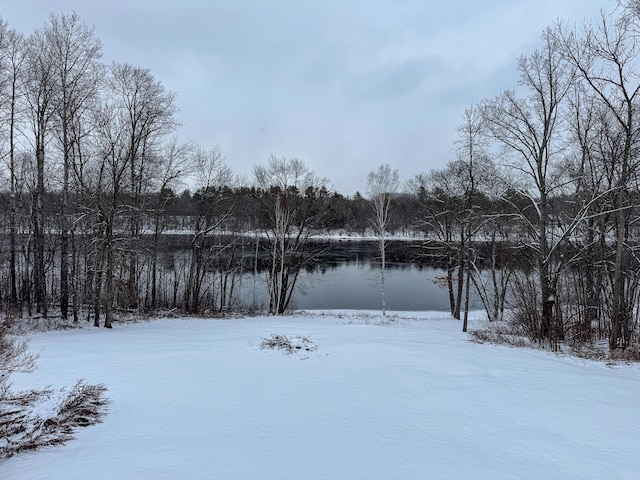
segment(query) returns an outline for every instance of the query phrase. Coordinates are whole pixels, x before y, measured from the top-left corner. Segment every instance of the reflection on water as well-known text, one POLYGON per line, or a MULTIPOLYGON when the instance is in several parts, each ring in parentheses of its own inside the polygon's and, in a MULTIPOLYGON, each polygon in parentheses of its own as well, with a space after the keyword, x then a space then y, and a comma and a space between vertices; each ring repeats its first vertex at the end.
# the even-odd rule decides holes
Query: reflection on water
MULTIPOLYGON (((365 261, 333 264, 324 268, 320 267, 311 272, 303 272, 293 297, 292 309, 331 309, 382 310, 382 300, 379 265, 374 262, 365 261)), ((433 280, 437 277, 445 274, 444 270, 430 267, 419 267, 414 264, 391 264, 385 272, 385 295, 387 310, 394 311, 425 311, 430 310, 449 311, 448 292, 436 285, 433 280)), ((266 304, 264 280, 258 280, 258 284, 252 287, 251 295, 256 295, 254 305, 266 304)), ((480 305, 472 303, 471 308, 480 308, 480 305)))
MULTIPOLYGON (((295 297, 296 308, 307 309, 351 309, 380 310, 382 306, 382 289, 380 281, 380 270, 377 265, 368 263, 352 263, 339 265, 334 269, 326 270, 324 274, 306 275, 301 289, 295 297)), ((401 311, 448 310, 448 300, 446 292, 433 283, 433 279, 445 272, 431 268, 419 268, 413 265, 395 265, 385 271, 385 296, 387 309, 401 311)))

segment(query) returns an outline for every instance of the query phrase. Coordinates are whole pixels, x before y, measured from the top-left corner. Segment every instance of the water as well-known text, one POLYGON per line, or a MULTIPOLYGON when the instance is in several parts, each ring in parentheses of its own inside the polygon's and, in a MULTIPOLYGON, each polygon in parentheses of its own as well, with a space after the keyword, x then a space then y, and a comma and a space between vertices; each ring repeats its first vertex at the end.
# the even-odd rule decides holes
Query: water
MULTIPOLYGON (((310 266, 301 272, 289 307, 293 309, 312 310, 371 310, 380 311, 382 307, 382 288, 380 280, 380 264, 377 258, 380 251, 374 242, 358 241, 320 241, 309 246, 310 250, 319 251, 319 263, 310 266)), ((447 272, 436 264, 428 265, 418 243, 397 241, 389 243, 387 250, 387 267, 385 271, 385 298, 387 311, 446 311, 450 309, 448 291, 434 282, 438 277, 444 278, 447 272)), ((245 272, 239 276, 231 302, 241 307, 253 307, 264 310, 268 305, 268 291, 266 282, 269 257, 266 251, 260 251, 260 255, 254 258, 255 247, 251 246, 242 251, 246 256, 245 272), (253 274, 254 260, 258 273, 253 274)), ((176 264, 188 265, 189 250, 178 248, 176 258, 172 258, 170 264, 173 272, 176 264)), ((478 299, 472 298, 470 309, 483 308, 478 299)), ((211 276, 203 284, 218 285, 211 276)))
MULTIPOLYGON (((321 273, 306 274, 299 291, 294 297, 295 307, 303 309, 339 309, 380 310, 382 306, 382 291, 379 266, 369 263, 356 263, 344 263, 321 273)), ((445 274, 441 270, 430 268, 421 268, 408 264, 396 264, 385 270, 385 301, 388 310, 406 311, 449 310, 448 293, 433 282, 434 277, 445 274)))
MULTIPOLYGON (((313 272, 302 272, 293 296, 291 305, 292 309, 315 310, 333 309, 348 310, 382 310, 382 289, 380 279, 380 268, 375 262, 350 261, 329 265, 322 265, 313 272)), ((434 279, 445 275, 445 270, 429 267, 419 267, 415 264, 403 263, 390 264, 385 273, 385 297, 387 311, 449 311, 448 291, 434 283, 434 279)), ((265 283, 262 277, 257 281, 254 292, 256 303, 261 306, 265 305, 267 300, 265 283)), ((477 301, 473 301, 470 308, 481 308, 477 301)))

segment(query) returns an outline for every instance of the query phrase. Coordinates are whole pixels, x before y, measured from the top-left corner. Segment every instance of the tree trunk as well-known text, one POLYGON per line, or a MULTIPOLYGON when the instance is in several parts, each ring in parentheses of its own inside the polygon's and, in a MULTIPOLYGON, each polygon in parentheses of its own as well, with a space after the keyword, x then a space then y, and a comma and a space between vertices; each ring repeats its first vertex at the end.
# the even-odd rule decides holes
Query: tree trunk
MULTIPOLYGON (((17 214, 16 199, 17 194, 14 187, 14 180, 12 179, 12 190, 10 196, 11 205, 10 222, 10 287, 9 304, 11 308, 15 310, 18 304, 16 260, 16 237, 17 233, 16 218, 17 214)), ((12 156, 11 162, 12 164, 12 177, 13 177, 13 154, 12 156)))
POLYGON ((16 92, 17 88, 15 74, 13 79, 10 110, 9 127, 9 144, 10 178, 10 255, 10 289, 9 304, 12 309, 16 309, 18 302, 16 255, 17 215, 17 198, 18 192, 15 159, 15 140, 16 92))
POLYGON ((386 247, 385 236, 383 232, 379 239, 379 244, 381 259, 381 284, 382 314, 384 318, 386 315, 386 309, 385 286, 385 280, 386 258, 386 247))
POLYGON ((453 270, 454 266, 453 265, 453 261, 451 256, 449 253, 448 260, 447 276, 446 278, 448 294, 450 309, 451 316, 455 319, 455 311, 456 305, 454 291, 453 270))
MULTIPOLYGON (((541 313, 540 340, 548 339, 551 340, 551 336, 553 317, 553 308, 556 300, 555 293, 552 289, 550 276, 551 272, 551 268, 549 254, 549 247, 547 235, 549 224, 548 225, 547 195, 546 180, 543 174, 539 173, 540 182, 541 182, 540 190, 539 219, 538 231, 539 235, 538 239, 539 243, 539 257, 538 261, 540 281, 541 303, 541 313)), ((541 159, 537 161, 538 168, 541 172, 544 163, 541 159)))
POLYGON ((34 235, 34 267, 33 269, 36 306, 36 311, 42 314, 46 319, 48 314, 46 293, 45 262, 44 248, 45 246, 43 197, 45 192, 44 179, 44 132, 38 134, 36 150, 37 172, 37 182, 34 201, 33 221, 34 235))
POLYGON ((626 225, 624 213, 621 209, 616 213, 617 227, 617 239, 614 265, 613 292, 611 327, 609 342, 610 349, 615 350, 619 345, 621 338, 623 324, 625 321, 626 311, 624 289, 624 277, 623 272, 624 250, 626 225))
POLYGON ((69 247, 68 230, 69 232, 68 217, 69 189, 69 164, 70 160, 69 149, 69 143, 66 115, 62 122, 63 150, 63 183, 62 202, 60 214, 61 241, 60 254, 60 308, 61 318, 66 320, 68 317, 69 293, 69 282, 68 278, 69 268, 69 247))
POLYGON ((470 252, 468 252, 466 258, 466 273, 465 296, 465 303, 463 323, 463 332, 467 333, 468 323, 469 304, 470 298, 470 285, 471 267, 470 269, 471 263, 470 252))
POLYGON ((78 323, 79 319, 78 289, 79 287, 79 258, 75 236, 72 232, 71 237, 71 290, 73 321, 74 323, 78 323))
POLYGON ((112 328, 113 314, 114 287, 113 283, 114 273, 114 253, 113 234, 112 219, 108 220, 106 230, 106 259, 105 282, 105 286, 104 305, 105 313, 104 328, 112 328))

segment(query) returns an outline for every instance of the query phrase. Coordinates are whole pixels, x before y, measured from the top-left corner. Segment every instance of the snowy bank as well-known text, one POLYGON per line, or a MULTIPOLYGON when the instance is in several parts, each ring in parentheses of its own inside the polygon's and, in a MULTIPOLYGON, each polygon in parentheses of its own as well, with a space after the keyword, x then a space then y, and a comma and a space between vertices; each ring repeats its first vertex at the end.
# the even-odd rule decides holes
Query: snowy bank
POLYGON ((288 317, 265 317, 229 320, 171 319, 115 327, 113 331, 88 329, 33 334, 29 348, 41 353, 36 373, 14 376, 16 389, 45 384, 55 387, 73 383, 78 377, 108 385, 112 405, 104 423, 79 431, 76 440, 60 447, 14 457, 0 464, 0 479, 272 479, 288 477, 310 479, 431 479, 486 478, 497 479, 638 478, 640 434, 640 378, 638 365, 608 367, 603 364, 538 351, 472 343, 460 330, 460 324, 441 313, 403 314, 393 320, 346 311, 335 317, 325 312, 288 317), (274 334, 306 337, 315 343, 317 350, 289 353, 261 348, 261 342, 274 334))

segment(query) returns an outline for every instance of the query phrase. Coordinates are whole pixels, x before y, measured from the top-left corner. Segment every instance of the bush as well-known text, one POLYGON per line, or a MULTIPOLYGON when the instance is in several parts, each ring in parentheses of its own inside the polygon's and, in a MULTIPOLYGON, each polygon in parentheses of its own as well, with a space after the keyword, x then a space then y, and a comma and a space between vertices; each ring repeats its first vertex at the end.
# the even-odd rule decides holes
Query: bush
POLYGON ((263 338, 261 344, 261 349, 277 349, 285 351, 288 355, 299 351, 306 351, 308 352, 317 350, 317 345, 306 337, 295 336, 290 339, 287 336, 279 334, 272 334, 270 338, 267 339, 263 338))
POLYGON ((11 391, 10 374, 17 372, 29 372, 34 369, 37 356, 29 353, 25 342, 9 335, 4 328, 0 328, 0 461, 21 452, 64 443, 74 438, 75 428, 88 426, 101 422, 109 402, 105 396, 106 388, 103 384, 91 385, 80 379, 69 392, 64 388, 57 391, 49 388, 15 393, 11 391))

